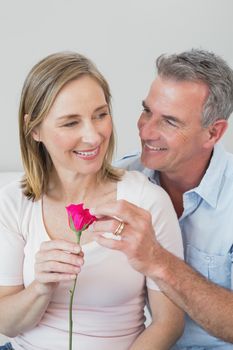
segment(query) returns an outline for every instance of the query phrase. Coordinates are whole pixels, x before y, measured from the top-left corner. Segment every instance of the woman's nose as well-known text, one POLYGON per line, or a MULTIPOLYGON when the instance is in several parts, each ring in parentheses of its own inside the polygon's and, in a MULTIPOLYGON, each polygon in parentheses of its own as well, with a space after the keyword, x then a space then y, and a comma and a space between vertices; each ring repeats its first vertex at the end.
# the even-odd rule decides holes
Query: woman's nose
POLYGON ((83 127, 82 141, 86 143, 93 144, 93 145, 98 144, 101 138, 101 137, 96 126, 92 123, 86 123, 83 127))

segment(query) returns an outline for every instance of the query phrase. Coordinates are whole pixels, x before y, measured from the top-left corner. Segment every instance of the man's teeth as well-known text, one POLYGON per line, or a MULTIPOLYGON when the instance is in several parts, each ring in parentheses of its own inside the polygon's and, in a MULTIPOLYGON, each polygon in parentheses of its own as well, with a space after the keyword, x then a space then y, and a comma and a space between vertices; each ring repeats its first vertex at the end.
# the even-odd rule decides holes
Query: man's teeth
POLYGON ((76 151, 74 152, 82 156, 93 156, 97 154, 98 149, 93 150, 95 151, 76 151))
POLYGON ((146 147, 152 150, 157 151, 161 151, 166 150, 166 148, 160 147, 155 147, 148 144, 145 144, 146 147))

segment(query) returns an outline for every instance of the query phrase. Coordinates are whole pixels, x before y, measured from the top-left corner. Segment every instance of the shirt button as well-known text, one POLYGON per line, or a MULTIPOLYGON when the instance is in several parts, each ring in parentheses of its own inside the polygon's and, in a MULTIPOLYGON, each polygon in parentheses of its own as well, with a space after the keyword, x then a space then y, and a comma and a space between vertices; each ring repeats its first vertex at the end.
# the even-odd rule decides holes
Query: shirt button
POLYGON ((205 260, 209 262, 211 259, 211 257, 210 256, 206 256, 205 259, 205 260))

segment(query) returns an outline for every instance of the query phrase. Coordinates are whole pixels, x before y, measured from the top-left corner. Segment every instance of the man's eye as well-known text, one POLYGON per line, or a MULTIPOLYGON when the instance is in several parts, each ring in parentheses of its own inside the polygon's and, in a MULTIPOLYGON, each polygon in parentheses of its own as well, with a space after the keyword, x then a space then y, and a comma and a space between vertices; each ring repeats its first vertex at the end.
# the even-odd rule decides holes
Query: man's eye
POLYGON ((150 113, 150 110, 147 108, 145 107, 144 106, 142 111, 145 113, 150 113))
POLYGON ((176 125, 175 121, 169 119, 165 119, 166 123, 174 127, 177 127, 177 123, 176 125))

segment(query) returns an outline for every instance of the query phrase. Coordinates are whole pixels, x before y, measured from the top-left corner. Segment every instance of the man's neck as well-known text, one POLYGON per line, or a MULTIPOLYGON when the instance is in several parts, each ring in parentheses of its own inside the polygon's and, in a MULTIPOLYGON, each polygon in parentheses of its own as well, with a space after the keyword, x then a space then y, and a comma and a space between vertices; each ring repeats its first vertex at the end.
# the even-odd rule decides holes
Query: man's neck
POLYGON ((195 176, 191 176, 191 178, 188 173, 187 176, 184 173, 182 176, 177 174, 174 176, 170 174, 162 173, 160 173, 160 184, 168 193, 172 193, 174 191, 178 192, 182 194, 198 186, 204 174, 195 174, 195 176))
POLYGON ((160 184, 169 195, 173 203, 173 205, 179 218, 182 214, 183 210, 183 194, 188 191, 198 186, 200 183, 208 167, 210 161, 211 155, 209 158, 202 162, 195 164, 195 166, 190 168, 184 168, 177 172, 160 172, 160 184))

